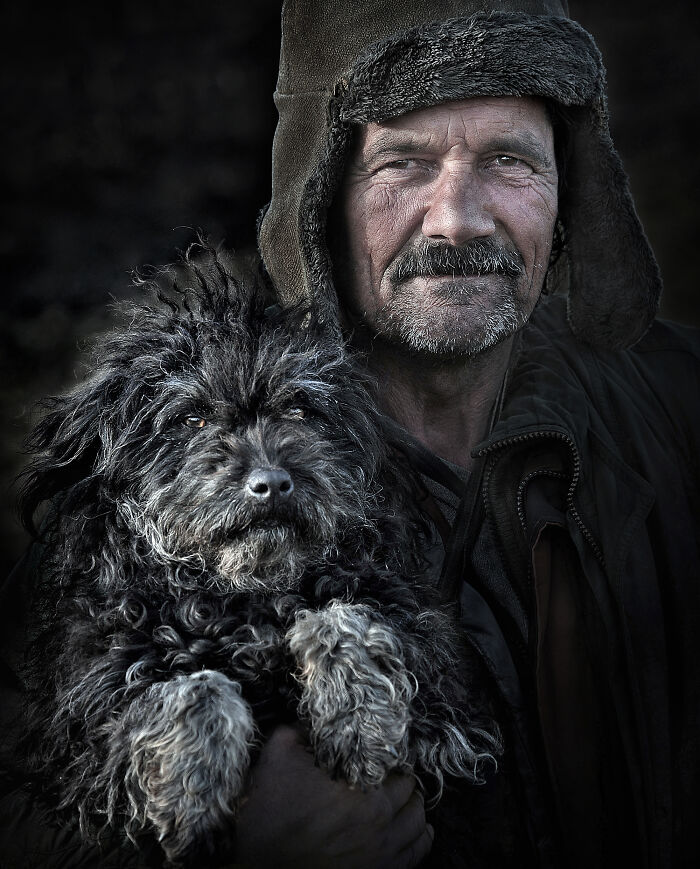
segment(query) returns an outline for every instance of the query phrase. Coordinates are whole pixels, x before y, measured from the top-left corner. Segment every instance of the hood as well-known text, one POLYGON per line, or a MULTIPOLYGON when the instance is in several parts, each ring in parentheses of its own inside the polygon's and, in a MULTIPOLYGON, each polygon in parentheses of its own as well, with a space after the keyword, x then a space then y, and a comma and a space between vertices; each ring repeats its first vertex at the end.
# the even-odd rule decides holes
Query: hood
POLYGON ((564 195, 560 201, 559 218, 564 228, 565 252, 554 274, 555 286, 567 295, 569 326, 579 339, 600 348, 615 349, 631 346, 646 332, 656 313, 661 289, 659 270, 634 208, 626 176, 609 133, 603 61, 591 35, 567 16, 566 4, 554 0, 520 0, 481 2, 458 0, 363 0, 357 4, 322 0, 285 0, 282 12, 282 37, 279 74, 275 98, 280 118, 274 139, 272 199, 259 223, 259 245, 263 263, 282 303, 309 303, 322 321, 337 328, 339 313, 326 237, 327 213, 341 180, 353 125, 378 122, 445 101, 484 96, 535 96, 562 105, 568 129, 564 195))

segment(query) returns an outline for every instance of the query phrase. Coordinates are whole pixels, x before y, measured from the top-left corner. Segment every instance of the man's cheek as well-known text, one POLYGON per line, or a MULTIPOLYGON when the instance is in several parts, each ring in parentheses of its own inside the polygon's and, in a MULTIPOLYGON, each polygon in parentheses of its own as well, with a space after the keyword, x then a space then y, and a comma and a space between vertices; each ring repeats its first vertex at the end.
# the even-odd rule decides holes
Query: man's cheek
POLYGON ((388 265, 400 251, 421 233, 422 215, 420 204, 415 197, 406 195, 391 190, 384 192, 381 202, 374 202, 372 210, 368 211, 367 234, 372 248, 375 252, 375 259, 388 265))
POLYGON ((406 189, 404 185, 388 183, 377 180, 367 187, 364 198, 364 213, 368 222, 374 221, 377 230, 384 234, 391 232, 392 223, 396 221, 406 222, 415 209, 415 197, 410 189, 406 189))
POLYGON ((504 215, 510 215, 510 224, 514 227, 529 227, 529 234, 534 236, 551 238, 557 214, 557 196, 552 194, 552 190, 544 185, 531 184, 521 195, 504 201, 500 209, 504 215))

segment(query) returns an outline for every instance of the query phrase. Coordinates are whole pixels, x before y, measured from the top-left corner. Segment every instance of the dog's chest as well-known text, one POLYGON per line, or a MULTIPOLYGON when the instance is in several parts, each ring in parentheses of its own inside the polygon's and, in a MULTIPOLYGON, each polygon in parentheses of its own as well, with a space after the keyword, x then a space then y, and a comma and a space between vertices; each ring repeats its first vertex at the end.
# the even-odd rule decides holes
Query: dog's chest
POLYGON ((252 707, 258 726, 264 731, 267 723, 292 720, 298 693, 293 674, 294 664, 285 641, 287 618, 279 614, 272 601, 263 599, 233 598, 229 601, 211 600, 194 596, 190 599, 155 607, 149 621, 132 634, 129 643, 132 650, 132 666, 144 677, 155 683, 179 674, 188 674, 203 670, 216 670, 240 684, 243 697, 252 707))

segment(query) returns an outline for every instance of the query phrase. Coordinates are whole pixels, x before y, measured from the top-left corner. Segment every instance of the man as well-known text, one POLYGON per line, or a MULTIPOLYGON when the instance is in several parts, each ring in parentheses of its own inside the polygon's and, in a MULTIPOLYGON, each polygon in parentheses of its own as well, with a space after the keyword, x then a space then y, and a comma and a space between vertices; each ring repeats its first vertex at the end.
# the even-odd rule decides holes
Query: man
POLYGON ((653 322, 660 285, 656 265, 632 206, 624 174, 608 136, 601 61, 590 37, 552 0, 477 3, 452 1, 345 4, 286 2, 277 101, 280 117, 273 158, 273 199, 260 224, 260 252, 281 301, 307 299, 332 329, 342 326, 367 353, 387 416, 387 436, 410 457, 425 483, 427 508, 446 539, 435 554, 436 583, 460 601, 465 634, 480 657, 507 746, 500 770, 485 786, 458 792, 456 829, 444 832, 430 821, 412 778, 394 775, 376 792, 354 792, 316 767, 299 733, 278 727, 264 748, 239 818, 236 860, 241 867, 414 867, 438 853, 441 837, 461 842, 449 859, 457 866, 684 866, 697 858, 699 681, 692 672, 700 633, 697 517, 698 347, 684 331, 653 322), (563 233, 567 247, 556 268, 548 268, 554 242, 563 233), (568 298, 541 300, 545 280, 568 298))
MULTIPOLYGON (((308 299, 332 326, 341 322, 377 374, 389 436, 413 458, 433 502, 451 524, 439 582, 460 599, 465 632, 484 662, 501 715, 507 747, 503 765, 503 814, 517 814, 523 826, 505 824, 490 843, 479 821, 458 865, 693 866, 698 858, 700 680, 693 674, 700 626, 698 511, 698 341, 688 331, 653 322, 661 283, 607 128, 603 66, 591 37, 567 18, 560 2, 300 3, 285 3, 277 101, 280 117, 273 157, 273 199, 260 225, 260 249, 272 282, 282 299, 308 299), (564 233, 565 253, 554 268, 552 246, 564 233), (562 298, 541 300, 546 289, 559 288, 562 298)), ((414 866, 428 853, 434 833, 410 784, 397 778, 363 799, 305 767, 303 748, 292 732, 279 730, 266 748, 239 826, 239 857, 244 865, 307 865, 362 866, 414 866), (256 822, 266 816, 265 835, 255 835, 256 822)), ((464 803, 464 824, 480 806, 477 792, 464 803)))

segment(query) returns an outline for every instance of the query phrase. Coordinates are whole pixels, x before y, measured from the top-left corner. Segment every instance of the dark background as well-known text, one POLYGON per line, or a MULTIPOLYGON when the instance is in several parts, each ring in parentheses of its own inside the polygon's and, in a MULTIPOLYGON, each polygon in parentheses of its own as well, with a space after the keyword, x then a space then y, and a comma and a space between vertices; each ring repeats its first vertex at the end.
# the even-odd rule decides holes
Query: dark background
MULTIPOLYGON (((108 302, 130 293, 130 272, 138 266, 169 263, 199 228, 240 251, 254 247, 256 214, 270 196, 269 154, 275 119, 272 97, 276 77, 280 0, 157 2, 126 0, 96 4, 39 4, 29 1, 5 12, 0 81, 3 150, 0 172, 3 208, 0 241, 3 315, 0 322, 0 412, 4 421, 0 468, 4 494, 0 525, 0 576, 4 575, 27 542, 13 515, 14 492, 9 483, 23 463, 20 448, 36 398, 63 388, 79 376, 78 347, 109 325, 108 302)), ((570 13, 594 34, 607 63, 613 137, 629 174, 637 206, 661 266, 666 285, 662 314, 700 326, 700 298, 697 283, 700 159, 698 155, 700 94, 698 18, 688 2, 633 3, 628 0, 570 2, 570 13)))

